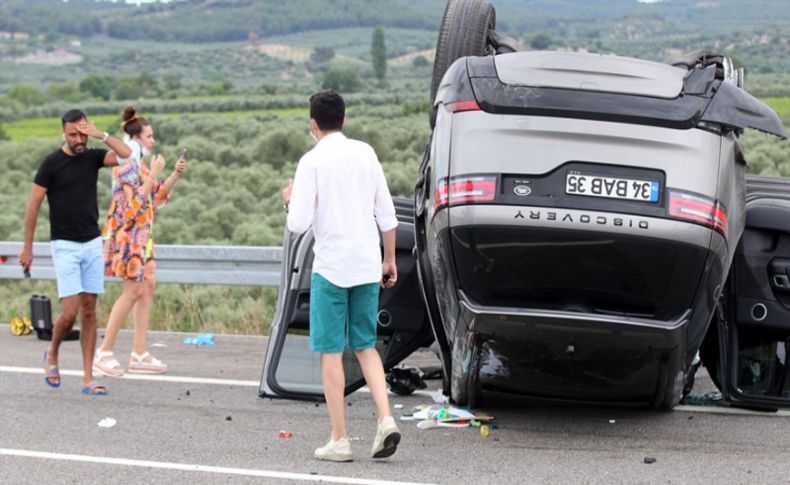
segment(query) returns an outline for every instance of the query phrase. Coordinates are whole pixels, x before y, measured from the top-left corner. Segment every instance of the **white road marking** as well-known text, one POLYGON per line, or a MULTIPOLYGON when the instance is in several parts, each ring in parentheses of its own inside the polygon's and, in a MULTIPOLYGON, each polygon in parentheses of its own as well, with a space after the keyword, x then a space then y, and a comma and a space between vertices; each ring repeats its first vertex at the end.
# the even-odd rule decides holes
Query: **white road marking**
MULTIPOLYGON (((180 383, 222 385, 249 387, 260 387, 260 381, 209 378, 166 375, 134 374, 127 373, 117 379, 141 380, 180 383)), ((775 412, 765 412, 731 407, 715 406, 678 405, 673 410, 678 411, 700 412, 718 414, 750 415, 772 417, 790 417, 790 411, 782 410, 775 412)), ((0 372, 35 374, 44 374, 43 368, 7 366, 0 366, 0 372)), ((82 376, 84 372, 76 370, 60 370, 61 376, 82 376)), ((425 390, 416 390, 412 395, 432 398, 433 392, 425 390)), ((363 387, 355 392, 370 393, 368 387, 363 387)))
MULTIPOLYGON (((177 383, 200 384, 223 385, 247 387, 260 387, 260 381, 225 379, 181 376, 149 374, 134 374, 126 373, 122 376, 114 379, 120 379, 154 381, 177 383)), ((44 368, 8 366, 0 366, 0 372, 31 374, 44 374, 44 368)), ((79 370, 72 370, 60 369, 61 376, 74 376, 83 377, 83 371, 79 370)), ((417 390, 412 394, 420 396, 430 397, 431 393, 427 391, 417 390)), ((355 392, 371 393, 367 387, 363 387, 355 392)))
MULTIPOLYGON (((194 377, 165 375, 145 374, 131 374, 127 373, 122 376, 114 379, 140 380, 181 383, 200 384, 233 385, 239 386, 256 387, 260 385, 259 381, 225 379, 194 377)), ((39 374, 44 374, 43 368, 20 367, 10 366, 0 366, 0 372, 39 374)), ((79 370, 70 370, 60 369, 60 376, 83 376, 83 371, 79 370)))
POLYGON ((58 460, 105 464, 185 471, 272 478, 287 480, 296 480, 350 484, 391 485, 429 485, 416 482, 406 482, 334 476, 252 469, 212 466, 205 465, 142 460, 59 453, 14 449, 0 448, 0 455, 53 460, 58 460))

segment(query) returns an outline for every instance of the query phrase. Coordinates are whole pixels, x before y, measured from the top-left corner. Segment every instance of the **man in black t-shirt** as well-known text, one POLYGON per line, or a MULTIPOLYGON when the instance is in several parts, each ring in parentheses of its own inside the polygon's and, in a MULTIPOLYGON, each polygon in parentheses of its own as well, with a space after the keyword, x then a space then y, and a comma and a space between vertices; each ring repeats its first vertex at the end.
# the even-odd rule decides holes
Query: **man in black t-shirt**
POLYGON ((82 392, 90 396, 107 394, 106 388, 93 381, 92 368, 96 339, 96 307, 97 295, 103 293, 104 268, 98 218, 97 187, 98 171, 101 167, 118 165, 118 159, 128 157, 132 151, 123 141, 99 130, 88 122, 84 112, 74 109, 67 112, 62 118, 63 137, 65 142, 60 149, 46 157, 36 173, 24 220, 24 244, 18 259, 24 271, 29 272, 33 259, 32 246, 38 213, 43 199, 47 198, 50 210, 51 249, 62 310, 54 324, 51 343, 45 355, 45 383, 52 387, 60 387, 60 376, 57 364, 60 344, 73 326, 77 316, 81 313, 81 342, 84 372, 82 392), (88 136, 99 139, 112 150, 86 148, 88 136))

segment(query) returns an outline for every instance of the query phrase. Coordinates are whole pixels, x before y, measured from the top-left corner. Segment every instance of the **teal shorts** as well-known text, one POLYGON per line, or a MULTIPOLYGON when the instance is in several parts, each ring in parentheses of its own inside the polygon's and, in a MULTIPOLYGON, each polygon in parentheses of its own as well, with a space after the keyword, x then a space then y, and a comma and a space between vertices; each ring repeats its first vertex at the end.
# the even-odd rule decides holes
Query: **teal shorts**
POLYGON ((340 353, 346 348, 357 351, 375 347, 379 296, 379 283, 365 284, 347 288, 336 286, 317 273, 313 273, 311 280, 310 305, 310 341, 311 351, 323 353, 340 353))

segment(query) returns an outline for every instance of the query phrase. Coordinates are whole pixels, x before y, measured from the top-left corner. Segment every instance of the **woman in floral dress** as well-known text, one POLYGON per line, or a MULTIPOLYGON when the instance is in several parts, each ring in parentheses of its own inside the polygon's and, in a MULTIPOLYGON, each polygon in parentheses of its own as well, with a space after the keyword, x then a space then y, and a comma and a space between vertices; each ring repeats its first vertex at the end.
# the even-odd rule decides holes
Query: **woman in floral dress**
POLYGON ((160 155, 154 155, 148 167, 143 157, 149 153, 155 142, 151 125, 145 118, 137 117, 134 107, 127 107, 123 114, 123 129, 129 138, 128 144, 132 150, 129 162, 114 169, 112 176, 112 199, 103 230, 105 275, 121 278, 124 286, 121 294, 113 306, 102 344, 96 352, 93 365, 94 370, 115 377, 121 376, 124 371, 114 355, 113 349, 118 332, 130 311, 134 306, 134 340, 128 371, 134 373, 164 373, 168 367, 146 351, 146 336, 156 283, 156 264, 154 256, 154 220, 157 213, 168 201, 173 187, 185 169, 185 160, 179 159, 172 174, 165 181, 158 181, 157 177, 165 166, 165 159, 160 155))

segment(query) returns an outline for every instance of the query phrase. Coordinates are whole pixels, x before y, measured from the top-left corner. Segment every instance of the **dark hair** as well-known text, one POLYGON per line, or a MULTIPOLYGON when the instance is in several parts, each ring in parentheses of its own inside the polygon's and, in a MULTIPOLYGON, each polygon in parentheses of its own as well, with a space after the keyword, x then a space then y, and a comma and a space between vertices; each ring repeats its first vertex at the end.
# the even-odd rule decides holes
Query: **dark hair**
POLYGON ((310 97, 310 118, 315 120, 320 130, 324 131, 329 130, 340 130, 343 124, 345 113, 345 104, 342 96, 332 89, 328 89, 316 93, 310 97))
POLYGON ((131 137, 138 135, 142 132, 143 127, 149 125, 149 123, 145 118, 136 116, 136 109, 132 106, 128 106, 124 108, 122 115, 122 130, 131 137))
POLYGON ((81 119, 87 119, 85 113, 78 109, 71 109, 64 114, 61 119, 62 127, 65 127, 65 123, 72 123, 77 121, 81 119))

